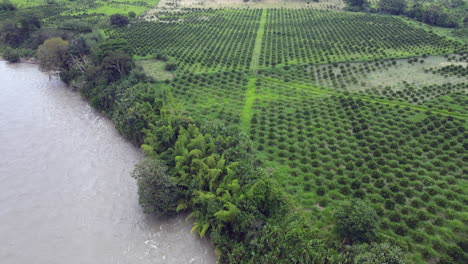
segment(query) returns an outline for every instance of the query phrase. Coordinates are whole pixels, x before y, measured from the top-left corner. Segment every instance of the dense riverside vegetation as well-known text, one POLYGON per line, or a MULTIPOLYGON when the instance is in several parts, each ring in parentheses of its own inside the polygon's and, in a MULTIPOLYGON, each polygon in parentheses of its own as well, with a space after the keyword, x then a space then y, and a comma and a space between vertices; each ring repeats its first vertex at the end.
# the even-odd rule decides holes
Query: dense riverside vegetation
POLYGON ((219 263, 466 263, 468 259, 466 240, 468 234, 467 221, 467 88, 468 42, 443 36, 394 16, 337 11, 333 8, 264 9, 248 8, 235 9, 167 8, 144 14, 156 1, 5 1, 0 12, 0 50, 5 58, 13 62, 26 57, 36 57, 42 69, 56 75, 83 94, 93 106, 109 116, 123 135, 143 149, 147 157, 133 172, 139 186, 139 201, 146 213, 169 216, 186 210, 195 221, 193 231, 202 237, 208 237, 214 244, 219 263), (163 80, 149 76, 171 76, 163 80))

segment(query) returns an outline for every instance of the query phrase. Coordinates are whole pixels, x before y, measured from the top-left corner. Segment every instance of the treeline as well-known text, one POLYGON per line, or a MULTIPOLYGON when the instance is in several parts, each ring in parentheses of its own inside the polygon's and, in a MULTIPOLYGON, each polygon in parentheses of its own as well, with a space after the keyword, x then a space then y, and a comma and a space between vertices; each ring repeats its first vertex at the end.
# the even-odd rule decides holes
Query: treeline
POLYGON ((465 2, 462 0, 434 1, 408 0, 382 0, 378 1, 376 6, 371 6, 370 2, 366 0, 344 0, 348 5, 347 9, 351 11, 363 11, 375 13, 380 13, 396 15, 404 15, 421 22, 435 26, 451 28, 460 28, 468 26, 468 19, 466 15, 466 11, 465 2))

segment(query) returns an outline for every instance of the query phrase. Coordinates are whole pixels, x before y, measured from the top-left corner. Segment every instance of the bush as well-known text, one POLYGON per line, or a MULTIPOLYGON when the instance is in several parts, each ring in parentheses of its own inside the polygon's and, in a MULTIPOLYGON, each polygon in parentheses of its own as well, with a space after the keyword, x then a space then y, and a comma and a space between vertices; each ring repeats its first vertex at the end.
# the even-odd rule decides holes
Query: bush
POLYGON ((128 25, 129 24, 129 20, 127 16, 119 14, 115 14, 110 16, 110 21, 111 25, 117 26, 120 27, 124 27, 128 25))
POLYGON ((336 226, 337 231, 342 237, 350 242, 369 242, 375 239, 378 217, 375 211, 371 207, 361 200, 357 199, 352 199, 352 200, 344 202, 339 206, 334 215, 337 221, 336 226))
POLYGON ((0 11, 12 11, 16 10, 16 6, 8 0, 2 0, 4 1, 0 2, 0 11))
POLYGON ((165 66, 165 70, 170 71, 175 71, 177 68, 177 62, 173 59, 169 59, 165 66))
POLYGON ((13 63, 17 62, 21 59, 20 58, 18 51, 16 49, 8 48, 4 51, 3 55, 4 57, 8 62, 13 63))
POLYGON ((175 214, 176 210, 178 197, 175 184, 171 180, 167 172, 167 167, 158 160, 152 159, 145 159, 137 165, 133 173, 133 177, 137 179, 138 186, 139 202, 143 208, 145 213, 150 213, 161 216, 170 216, 175 214))
POLYGON ((381 243, 379 244, 375 243, 370 246, 366 245, 361 247, 360 251, 354 259, 354 263, 359 264, 385 264, 383 263, 390 264, 401 264, 406 263, 403 251, 398 247, 392 245, 388 243, 381 243))

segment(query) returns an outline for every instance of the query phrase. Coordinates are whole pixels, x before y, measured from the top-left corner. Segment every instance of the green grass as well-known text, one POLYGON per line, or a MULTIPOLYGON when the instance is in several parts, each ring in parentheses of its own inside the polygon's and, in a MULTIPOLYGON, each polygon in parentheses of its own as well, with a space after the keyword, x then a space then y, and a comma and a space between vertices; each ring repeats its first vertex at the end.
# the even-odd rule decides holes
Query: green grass
POLYGON ((154 78, 155 80, 159 81, 172 80, 174 77, 173 73, 165 70, 166 63, 164 61, 150 60, 141 60, 136 62, 136 64, 142 67, 144 72, 149 76, 154 78))
POLYGON ((267 21, 267 11, 263 10, 262 9, 262 14, 260 18, 259 26, 256 37, 255 44, 253 51, 252 59, 251 63, 250 68, 254 73, 256 75, 257 75, 258 65, 259 67, 259 62, 261 54, 262 41, 264 36, 265 29, 265 25, 267 21))
POLYGON ((254 103, 256 95, 255 94, 255 88, 256 90, 255 83, 256 79, 254 78, 250 78, 247 87, 245 94, 245 99, 244 106, 241 113, 240 120, 240 125, 243 130, 247 132, 249 131, 251 119, 253 114, 252 107, 254 103))

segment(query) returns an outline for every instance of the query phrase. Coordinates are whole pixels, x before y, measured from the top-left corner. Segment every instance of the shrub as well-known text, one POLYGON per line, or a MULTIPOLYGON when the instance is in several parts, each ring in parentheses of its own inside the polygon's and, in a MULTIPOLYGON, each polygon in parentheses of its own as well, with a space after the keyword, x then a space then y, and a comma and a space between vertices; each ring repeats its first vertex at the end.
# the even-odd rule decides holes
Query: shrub
POLYGON ((8 62, 13 63, 17 62, 21 59, 20 58, 18 51, 16 49, 8 48, 4 51, 3 55, 4 57, 8 62))
POLYGON ((133 173, 133 177, 137 179, 138 186, 139 202, 146 213, 151 213, 156 215, 165 216, 175 215, 178 198, 175 185, 171 180, 167 172, 167 167, 159 161, 154 159, 145 159, 137 165, 133 173))
POLYGON ((110 21, 111 25, 113 25, 119 27, 124 27, 128 25, 129 24, 129 20, 127 16, 120 14, 114 14, 110 16, 110 21))
POLYGON ((354 263, 365 264, 378 264, 376 263, 383 264, 385 263, 390 264, 402 264, 406 263, 403 251, 398 247, 392 245, 386 242, 381 244, 374 243, 369 246, 364 244, 359 251, 361 251, 354 257, 354 263))
POLYGON ((8 0, 2 0, 4 1, 0 2, 0 11, 12 11, 16 10, 16 6, 8 0))
POLYGON ((405 220, 405 221, 408 227, 412 228, 412 229, 416 228, 419 223, 419 219, 417 217, 413 216, 410 217, 405 220))
POLYGON ((165 70, 170 71, 174 71, 176 70, 178 65, 177 64, 177 63, 174 58, 173 60, 172 58, 168 60, 165 66, 165 70))
POLYGON ((337 221, 336 226, 337 233, 350 242, 369 242, 375 240, 378 217, 375 211, 371 207, 361 200, 356 199, 343 202, 337 209, 334 215, 337 221))

